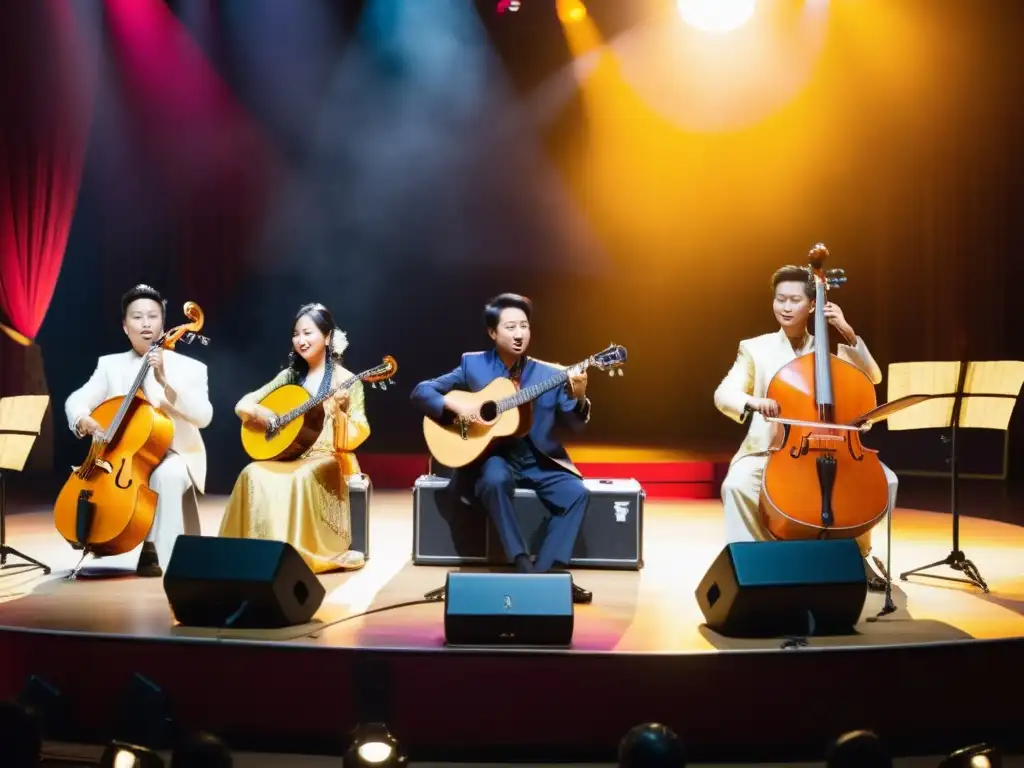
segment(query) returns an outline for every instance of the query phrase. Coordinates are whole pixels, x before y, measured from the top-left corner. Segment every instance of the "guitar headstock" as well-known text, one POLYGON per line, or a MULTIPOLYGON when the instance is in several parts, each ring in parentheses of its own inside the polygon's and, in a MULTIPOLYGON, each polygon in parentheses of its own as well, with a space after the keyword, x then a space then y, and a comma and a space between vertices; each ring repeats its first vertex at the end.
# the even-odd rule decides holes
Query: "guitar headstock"
MULTIPOLYGON (((620 369, 625 363, 627 359, 627 352, 626 348, 620 345, 610 344, 607 348, 596 354, 591 356, 588 361, 590 365, 601 371, 608 371, 611 376, 615 375, 616 369, 620 369)), ((623 375, 622 371, 618 370, 619 376, 623 375)))
POLYGON ((381 389, 386 389, 389 381, 394 386, 393 378, 398 368, 397 362, 393 356, 385 356, 381 365, 374 368, 370 369, 359 377, 365 382, 369 382, 375 388, 379 382, 381 389))

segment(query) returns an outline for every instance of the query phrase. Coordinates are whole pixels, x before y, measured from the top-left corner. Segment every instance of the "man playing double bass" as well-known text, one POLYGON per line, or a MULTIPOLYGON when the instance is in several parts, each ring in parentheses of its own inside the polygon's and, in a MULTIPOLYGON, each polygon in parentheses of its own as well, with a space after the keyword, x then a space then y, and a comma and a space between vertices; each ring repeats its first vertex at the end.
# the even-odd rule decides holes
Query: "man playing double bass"
POLYGON ((206 471, 206 453, 200 430, 212 421, 212 406, 209 399, 207 369, 203 363, 172 351, 153 346, 164 331, 166 303, 155 289, 146 285, 137 285, 121 297, 122 326, 132 348, 128 351, 100 357, 90 379, 67 398, 65 408, 69 426, 78 438, 90 437, 103 429, 89 414, 106 399, 124 396, 132 386, 146 356, 151 364, 141 389, 149 403, 163 411, 173 420, 174 432, 170 450, 150 476, 149 486, 158 496, 153 524, 142 547, 136 573, 144 577, 162 577, 161 563, 166 565, 178 535, 184 533, 199 534, 196 500, 191 488, 203 493, 206 471), (190 513, 187 527, 183 502, 189 502, 190 513))
MULTIPOLYGON (((763 417, 779 417, 779 404, 765 397, 769 384, 777 371, 796 358, 814 352, 814 337, 808 332, 808 321, 815 308, 815 287, 807 269, 790 265, 777 270, 772 277, 773 309, 781 330, 741 341, 735 363, 715 391, 714 402, 718 410, 741 424, 750 416, 750 422, 746 438, 732 460, 721 490, 725 516, 726 543, 767 540, 772 538, 762 525, 759 510, 761 484, 772 436, 772 424, 763 417)), ((856 335, 838 305, 828 302, 822 310, 830 325, 839 332, 844 342, 838 345, 838 357, 862 369, 874 385, 882 381, 882 373, 861 337, 856 335)), ((856 539, 864 558, 871 590, 884 590, 884 567, 879 559, 870 557, 872 529, 856 539)), ((883 464, 889 492, 888 515, 894 509, 898 483, 896 475, 883 464)))

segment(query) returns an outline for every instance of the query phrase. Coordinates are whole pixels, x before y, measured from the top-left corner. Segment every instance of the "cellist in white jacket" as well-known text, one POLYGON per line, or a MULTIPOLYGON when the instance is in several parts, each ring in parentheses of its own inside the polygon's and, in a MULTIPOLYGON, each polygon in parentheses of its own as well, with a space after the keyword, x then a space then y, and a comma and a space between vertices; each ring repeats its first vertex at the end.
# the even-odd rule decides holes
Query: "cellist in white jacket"
POLYGON ((152 472, 149 485, 158 495, 153 525, 143 544, 136 570, 137 576, 162 577, 162 564, 166 566, 178 535, 184 533, 199 534, 198 513, 193 489, 203 494, 206 474, 206 453, 200 430, 211 422, 213 409, 209 399, 207 369, 203 363, 169 350, 150 347, 163 332, 166 303, 154 288, 139 284, 122 297, 123 329, 131 344, 129 351, 100 357, 90 379, 66 399, 65 408, 69 427, 81 439, 103 429, 89 414, 106 399, 125 395, 131 387, 146 355, 151 366, 143 383, 143 392, 149 402, 169 416, 175 426, 172 442, 166 457, 152 472), (191 514, 186 522, 184 501, 189 503, 191 514))
MULTIPOLYGON (((725 517, 726 543, 770 540, 771 536, 763 527, 758 511, 762 478, 772 437, 772 425, 763 417, 779 415, 779 404, 765 397, 769 383, 780 369, 796 358, 814 352, 814 337, 808 332, 808 321, 814 309, 814 285, 806 269, 796 266, 785 266, 774 273, 772 280, 774 314, 781 327, 779 331, 740 341, 736 361, 714 393, 714 403, 721 412, 741 424, 749 417, 748 432, 739 450, 733 457, 721 490, 725 517)), ((838 357, 862 369, 875 385, 882 381, 882 373, 863 340, 855 334, 838 305, 828 302, 823 310, 828 321, 841 335, 845 342, 838 345, 838 357)), ((872 547, 871 538, 876 526, 857 539, 869 572, 869 585, 875 590, 884 589, 884 569, 879 559, 870 557, 872 547)), ((883 464, 889 491, 888 515, 894 509, 898 484, 897 476, 883 464)))

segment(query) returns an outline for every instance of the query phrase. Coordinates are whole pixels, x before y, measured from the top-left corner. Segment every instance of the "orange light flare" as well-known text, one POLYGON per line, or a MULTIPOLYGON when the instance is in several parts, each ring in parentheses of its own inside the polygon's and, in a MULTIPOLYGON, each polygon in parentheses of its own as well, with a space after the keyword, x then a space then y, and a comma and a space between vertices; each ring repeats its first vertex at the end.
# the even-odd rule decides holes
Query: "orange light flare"
POLYGON ((577 66, 581 57, 603 45, 604 41, 593 19, 589 17, 587 10, 582 0, 556 0, 556 10, 558 18, 562 26, 566 41, 577 66))
POLYGON ((559 20, 564 24, 573 24, 583 21, 587 16, 587 10, 582 0, 556 0, 556 9, 559 20))
POLYGON ((556 10, 574 61, 572 70, 579 89, 586 128, 581 137, 580 196, 605 240, 627 243, 651 263, 684 262, 704 250, 712 232, 735 231, 739 227, 761 231, 787 231, 811 215, 811 207, 802 204, 823 160, 835 154, 836 136, 825 129, 827 110, 790 109, 812 77, 825 45, 833 3, 801 0, 797 10, 764 2, 734 6, 728 15, 684 20, 678 0, 652 0, 642 21, 612 38, 604 39, 590 13, 572 23, 574 0, 556 0, 556 10))

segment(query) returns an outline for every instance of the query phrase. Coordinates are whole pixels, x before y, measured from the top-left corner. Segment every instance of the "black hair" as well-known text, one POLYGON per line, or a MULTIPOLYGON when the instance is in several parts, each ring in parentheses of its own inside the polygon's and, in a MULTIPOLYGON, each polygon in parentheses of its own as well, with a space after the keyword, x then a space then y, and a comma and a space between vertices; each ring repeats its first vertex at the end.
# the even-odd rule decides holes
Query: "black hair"
POLYGON ((162 317, 166 317, 167 302, 155 288, 145 284, 139 284, 125 292, 121 298, 122 320, 126 319, 129 306, 135 301, 141 299, 149 299, 158 303, 161 307, 162 317))
POLYGON ((771 286, 773 295, 777 289, 779 284, 783 282, 799 282, 804 284, 804 291, 806 296, 812 301, 816 298, 815 286, 810 273, 806 268, 793 265, 785 265, 774 272, 771 281, 771 286))
POLYGON ((233 764, 233 759, 230 751, 226 744, 214 735, 205 732, 201 732, 188 737, 174 748, 170 765, 173 768, 231 768, 233 764))
POLYGON ((682 741, 672 729, 659 723, 648 723, 631 728, 620 740, 618 748, 618 765, 622 768, 683 768, 687 761, 686 751, 682 741))
POLYGON ((486 326, 490 331, 496 329, 502 310, 509 308, 517 308, 523 311, 529 321, 532 317, 533 304, 529 298, 515 293, 503 293, 491 299, 485 307, 483 315, 486 326))
MULTIPOLYGON (((325 337, 327 348, 327 364, 330 365, 332 361, 340 364, 342 360, 342 354, 334 351, 331 334, 336 328, 334 319, 330 311, 323 305, 315 302, 306 304, 300 307, 293 320, 292 327, 292 334, 298 322, 303 316, 308 316, 325 337)), ((308 363, 297 353, 293 347, 289 353, 287 367, 294 372, 298 380, 304 379, 309 370, 308 363)))

